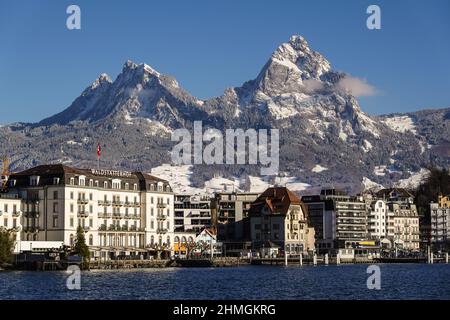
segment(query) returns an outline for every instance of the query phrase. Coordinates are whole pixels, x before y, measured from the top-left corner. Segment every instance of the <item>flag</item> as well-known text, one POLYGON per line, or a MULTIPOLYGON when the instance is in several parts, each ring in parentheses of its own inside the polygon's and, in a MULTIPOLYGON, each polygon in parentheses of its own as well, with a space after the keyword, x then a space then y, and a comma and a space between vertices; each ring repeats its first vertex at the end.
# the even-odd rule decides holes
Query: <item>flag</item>
POLYGON ((99 143, 98 142, 97 151, 97 155, 99 159, 101 155, 101 147, 99 143))

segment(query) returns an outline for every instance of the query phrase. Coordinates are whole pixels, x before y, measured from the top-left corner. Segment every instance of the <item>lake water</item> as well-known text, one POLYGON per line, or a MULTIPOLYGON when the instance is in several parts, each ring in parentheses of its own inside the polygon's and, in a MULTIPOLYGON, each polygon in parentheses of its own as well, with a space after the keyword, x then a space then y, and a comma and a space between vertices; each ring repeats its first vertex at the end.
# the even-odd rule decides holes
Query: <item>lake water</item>
POLYGON ((68 290, 66 286, 67 273, 63 272, 30 272, 26 271, 0 272, 0 299, 180 299, 450 299, 450 265, 440 264, 431 265, 423 264, 381 264, 381 290, 368 290, 366 282, 370 275, 366 273, 368 265, 352 265, 308 266, 300 267, 248 266, 232 268, 187 268, 143 269, 81 272, 81 290, 68 290))

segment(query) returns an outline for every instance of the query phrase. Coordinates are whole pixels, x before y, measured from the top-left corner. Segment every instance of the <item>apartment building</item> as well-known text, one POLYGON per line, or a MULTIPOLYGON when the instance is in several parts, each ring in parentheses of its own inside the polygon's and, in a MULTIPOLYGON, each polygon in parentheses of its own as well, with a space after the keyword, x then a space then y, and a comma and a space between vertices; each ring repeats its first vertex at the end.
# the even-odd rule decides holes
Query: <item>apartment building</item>
POLYGON ((368 230, 366 204, 362 197, 348 195, 343 191, 336 189, 323 189, 319 195, 307 196, 303 196, 302 200, 307 206, 311 223, 315 230, 316 234, 316 248, 320 253, 324 253, 342 248, 347 248, 358 247, 360 243, 365 242, 369 238, 368 230))
POLYGON ((200 233, 203 229, 212 227, 211 214, 211 200, 209 196, 190 195, 184 194, 176 194, 174 197, 174 232, 189 232, 200 233))
POLYGON ((272 187, 263 192, 251 205, 249 212, 252 245, 254 249, 260 249, 275 245, 282 250, 289 254, 296 254, 303 252, 314 250, 314 230, 310 225, 308 221, 308 213, 307 208, 296 195, 285 187, 272 187))
POLYGON ((211 202, 213 226, 217 228, 218 241, 240 241, 245 239, 249 236, 248 233, 249 228, 248 223, 248 216, 251 204, 256 200, 259 195, 258 193, 228 192, 219 192, 221 193, 216 193, 211 202))
POLYGON ((386 201, 386 208, 389 214, 387 215, 390 231, 391 229, 393 220, 393 238, 391 238, 393 247, 411 251, 419 250, 420 242, 419 219, 418 211, 414 202, 414 196, 406 190, 402 188, 390 188, 388 189, 382 189, 376 193, 376 199, 386 201))
POLYGON ((8 188, 18 194, 22 201, 23 214, 21 239, 28 241, 61 241, 66 245, 73 245, 76 235, 77 226, 81 226, 85 230, 86 242, 95 258, 106 258, 129 254, 151 254, 152 250, 170 252, 173 241, 174 215, 173 209, 174 195, 167 181, 139 172, 130 172, 113 170, 79 169, 58 164, 56 165, 43 165, 13 174, 9 177, 8 188))
POLYGON ((450 244, 450 195, 444 196, 441 193, 438 197, 438 203, 430 203, 431 219, 431 241, 435 249, 448 249, 450 244))

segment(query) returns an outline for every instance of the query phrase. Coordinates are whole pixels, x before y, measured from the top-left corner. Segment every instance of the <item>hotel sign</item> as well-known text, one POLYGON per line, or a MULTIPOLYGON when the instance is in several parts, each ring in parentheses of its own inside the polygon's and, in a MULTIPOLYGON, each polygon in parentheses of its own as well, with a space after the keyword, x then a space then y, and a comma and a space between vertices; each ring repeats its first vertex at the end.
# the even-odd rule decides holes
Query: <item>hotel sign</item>
POLYGON ((132 176, 131 172, 115 170, 94 169, 91 169, 91 173, 94 175, 106 176, 123 177, 130 177, 132 176))

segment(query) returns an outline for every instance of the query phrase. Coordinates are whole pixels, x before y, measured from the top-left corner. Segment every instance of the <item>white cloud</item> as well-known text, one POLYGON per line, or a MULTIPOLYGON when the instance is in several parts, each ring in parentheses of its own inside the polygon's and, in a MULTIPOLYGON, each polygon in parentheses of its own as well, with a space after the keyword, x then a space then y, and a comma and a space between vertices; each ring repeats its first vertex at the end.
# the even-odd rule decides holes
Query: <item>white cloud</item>
POLYGON ((322 89, 323 88, 323 84, 320 80, 312 79, 308 79, 303 81, 304 89, 305 87, 305 92, 309 93, 313 93, 322 89))
POLYGON ((366 80, 355 77, 349 76, 351 75, 347 75, 336 84, 336 88, 347 91, 356 97, 365 96, 372 96, 378 94, 376 88, 366 82, 366 80))

